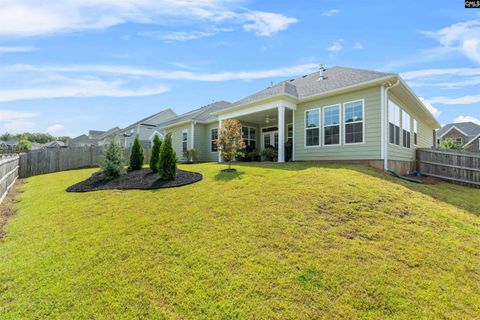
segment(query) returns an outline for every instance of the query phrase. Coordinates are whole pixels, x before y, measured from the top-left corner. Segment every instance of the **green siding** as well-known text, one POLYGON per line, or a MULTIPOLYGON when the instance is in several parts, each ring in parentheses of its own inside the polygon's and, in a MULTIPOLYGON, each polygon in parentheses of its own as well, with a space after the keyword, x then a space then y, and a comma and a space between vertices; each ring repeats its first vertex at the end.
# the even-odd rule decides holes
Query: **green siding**
MULTIPOLYGON (((295 143, 295 160, 372 160, 381 159, 381 109, 380 86, 374 87, 325 98, 305 103, 298 104, 295 113, 294 135, 295 143), (305 147, 305 111, 314 108, 322 108, 321 112, 323 113, 323 107, 335 104, 342 104, 341 113, 342 123, 344 111, 343 103, 360 99, 364 99, 364 108, 365 112, 364 119, 365 140, 363 144, 359 144, 351 145, 343 143, 343 137, 344 129, 342 125, 342 130, 341 144, 338 146, 305 147)), ((323 128, 321 125, 320 139, 323 143, 323 128)), ((321 124, 323 124, 323 114, 321 114, 321 124)))
POLYGON ((177 159, 180 160, 184 160, 183 156, 182 145, 182 133, 184 129, 188 130, 188 149, 192 148, 191 147, 191 140, 192 136, 191 131, 192 126, 190 122, 189 124, 179 126, 171 128, 165 129, 166 133, 172 133, 172 146, 176 153, 177 159))
MULTIPOLYGON (((388 99, 391 100, 401 108, 402 113, 404 109, 410 116, 411 120, 411 148, 407 148, 403 147, 403 137, 402 130, 403 126, 402 119, 402 115, 400 118, 401 127, 400 134, 400 146, 388 143, 388 152, 387 156, 389 160, 410 161, 415 161, 415 148, 428 148, 433 146, 433 128, 428 125, 420 115, 416 106, 412 107, 407 105, 389 91, 388 99), (418 145, 414 145, 414 133, 413 119, 417 120, 418 132, 418 145)), ((388 120, 388 114, 387 116, 387 122, 388 120)))
POLYGON ((218 128, 218 121, 207 124, 195 124, 195 148, 200 152, 199 161, 218 161, 218 152, 211 152, 210 141, 211 143, 211 128, 218 128))

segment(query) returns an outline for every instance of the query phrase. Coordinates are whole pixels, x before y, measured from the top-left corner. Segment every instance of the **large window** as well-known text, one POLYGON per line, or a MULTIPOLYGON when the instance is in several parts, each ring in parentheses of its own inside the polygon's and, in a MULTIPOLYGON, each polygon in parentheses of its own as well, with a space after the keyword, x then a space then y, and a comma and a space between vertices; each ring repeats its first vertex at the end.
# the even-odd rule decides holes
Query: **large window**
POLYGON ((396 104, 389 100, 388 103, 388 107, 389 129, 389 143, 393 144, 400 145, 400 109, 396 104))
POLYGON ((456 139, 455 137, 455 142, 458 144, 462 145, 463 143, 463 138, 461 137, 457 137, 456 139))
POLYGON ((364 107, 363 100, 358 101, 350 102, 344 104, 344 120, 345 144, 364 143, 364 107))
POLYGON ((188 129, 187 131, 186 129, 182 131, 182 151, 185 152, 187 151, 188 147, 188 129))
POLYGON ((218 137, 218 129, 216 128, 212 128, 211 131, 211 152, 217 152, 218 150, 217 142, 216 141, 218 137))
POLYGON ((256 148, 256 128, 254 127, 250 127, 242 126, 242 137, 244 142, 246 146, 251 148, 254 149, 256 148))
POLYGON ((403 147, 408 148, 412 147, 411 146, 411 120, 410 116, 407 112, 403 111, 402 112, 402 129, 403 137, 402 141, 403 143, 403 147))
POLYGON ((417 120, 415 119, 413 119, 413 123, 414 135, 414 145, 417 145, 418 143, 418 127, 417 120))
POLYGON ((293 124, 288 124, 287 127, 287 142, 292 143, 293 141, 293 124))
POLYGON ((340 105, 335 105, 333 106, 324 107, 323 112, 323 121, 324 133, 323 137, 324 145, 340 145, 340 105))
POLYGON ((320 145, 320 109, 313 109, 311 110, 307 110, 305 114, 305 144, 307 147, 318 146, 320 145))

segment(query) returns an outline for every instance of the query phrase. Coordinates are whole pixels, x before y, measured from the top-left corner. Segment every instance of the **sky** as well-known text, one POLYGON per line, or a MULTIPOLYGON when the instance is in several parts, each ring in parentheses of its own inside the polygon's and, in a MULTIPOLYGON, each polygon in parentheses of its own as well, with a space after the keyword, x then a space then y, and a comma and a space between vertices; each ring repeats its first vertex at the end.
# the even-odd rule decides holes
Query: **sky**
POLYGON ((0 0, 0 132, 47 132, 57 136, 77 136, 91 129, 106 130, 115 126, 124 127, 142 118, 168 108, 180 114, 218 100, 234 101, 263 89, 276 82, 317 71, 320 63, 326 67, 341 66, 399 73, 442 124, 466 121, 480 122, 480 9, 465 9, 463 1, 440 0, 435 2, 413 0, 391 1, 363 0, 280 1, 208 0, 0 0))

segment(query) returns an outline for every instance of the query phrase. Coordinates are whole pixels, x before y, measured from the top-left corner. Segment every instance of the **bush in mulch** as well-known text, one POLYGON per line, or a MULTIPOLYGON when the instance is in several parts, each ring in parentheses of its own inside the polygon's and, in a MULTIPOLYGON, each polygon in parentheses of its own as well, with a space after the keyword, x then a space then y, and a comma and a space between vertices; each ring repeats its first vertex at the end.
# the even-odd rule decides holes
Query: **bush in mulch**
POLYGON ((158 167, 159 163, 160 153, 162 142, 158 135, 155 135, 153 141, 152 153, 151 156, 149 166, 150 164, 150 169, 154 172, 158 172, 158 167))
POLYGON ((172 180, 176 178, 176 169, 177 171, 176 162, 176 154, 172 146, 172 134, 168 133, 165 137, 164 141, 161 146, 158 171, 163 180, 172 180))
POLYGON ((157 173, 154 172, 150 169, 145 168, 140 170, 129 171, 127 174, 114 179, 105 177, 101 172, 94 173, 90 178, 71 186, 65 191, 70 192, 85 192, 101 190, 121 190, 136 189, 145 190, 176 187, 182 186, 194 183, 202 180, 203 176, 199 173, 177 170, 176 175, 174 180, 162 180, 157 173))
POLYGON ((142 146, 140 145, 139 136, 137 135, 134 140, 134 141, 131 152, 129 164, 129 169, 132 170, 139 170, 142 168, 144 160, 144 152, 142 146))

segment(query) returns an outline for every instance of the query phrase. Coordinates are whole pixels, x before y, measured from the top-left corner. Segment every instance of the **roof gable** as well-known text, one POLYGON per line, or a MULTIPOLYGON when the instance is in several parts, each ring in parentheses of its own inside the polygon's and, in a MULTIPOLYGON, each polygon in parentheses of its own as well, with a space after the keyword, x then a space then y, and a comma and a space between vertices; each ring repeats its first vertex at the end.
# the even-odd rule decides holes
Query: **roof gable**
POLYGON ((480 126, 472 122, 465 122, 461 123, 451 123, 444 126, 440 129, 437 132, 437 136, 438 138, 442 138, 444 136, 453 129, 455 129, 466 136, 467 138, 467 143, 476 136, 480 134, 480 126))

